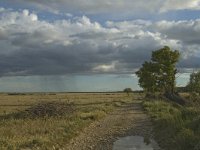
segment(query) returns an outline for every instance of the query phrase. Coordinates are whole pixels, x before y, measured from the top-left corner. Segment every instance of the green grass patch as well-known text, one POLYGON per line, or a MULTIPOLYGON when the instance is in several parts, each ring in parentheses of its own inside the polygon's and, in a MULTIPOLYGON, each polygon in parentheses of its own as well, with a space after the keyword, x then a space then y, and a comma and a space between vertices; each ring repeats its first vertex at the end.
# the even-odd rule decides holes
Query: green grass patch
POLYGON ((143 104, 144 108, 148 113, 151 117, 154 123, 155 137, 158 142, 161 146, 162 147, 167 150, 200 150, 200 112, 198 108, 194 107, 184 107, 177 104, 160 100, 160 101, 156 100, 158 101, 145 101, 143 104))

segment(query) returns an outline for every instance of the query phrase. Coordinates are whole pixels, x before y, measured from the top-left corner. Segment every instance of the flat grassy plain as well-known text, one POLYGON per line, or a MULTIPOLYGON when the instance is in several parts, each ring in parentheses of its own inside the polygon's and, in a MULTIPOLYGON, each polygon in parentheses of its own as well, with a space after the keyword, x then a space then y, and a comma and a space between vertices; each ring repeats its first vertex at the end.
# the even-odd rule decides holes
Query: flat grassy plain
POLYGON ((107 114, 115 109, 124 103, 130 103, 137 94, 131 95, 128 96, 126 93, 29 93, 25 94, 9 93, 1 93, 0 96, 0 150, 31 149, 65 149, 70 139, 77 135, 87 126, 91 123, 102 118, 107 114))
POLYGON ((101 119, 125 104, 131 105, 135 100, 143 100, 143 106, 153 121, 155 138, 162 148, 168 150, 200 150, 200 116, 199 101, 188 96, 188 94, 183 94, 187 99, 191 99, 191 104, 184 106, 182 106, 172 102, 163 100, 145 100, 143 95, 135 92, 128 95, 128 93, 117 93, 25 93, 0 93, 0 150, 35 150, 39 149, 44 150, 65 150, 67 146, 72 138, 80 134, 81 131, 92 123, 101 119))

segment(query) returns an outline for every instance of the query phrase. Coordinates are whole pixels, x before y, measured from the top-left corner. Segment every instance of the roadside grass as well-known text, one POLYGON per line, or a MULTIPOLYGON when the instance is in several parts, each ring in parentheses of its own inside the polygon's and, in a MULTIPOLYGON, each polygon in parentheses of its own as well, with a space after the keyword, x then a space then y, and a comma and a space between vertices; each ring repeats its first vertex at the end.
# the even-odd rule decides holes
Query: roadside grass
POLYGON ((37 101, 34 99, 39 95, 7 95, 2 97, 7 98, 7 103, 3 98, 0 102, 1 107, 5 109, 4 106, 9 108, 6 113, 2 111, 0 114, 0 150, 12 150, 31 149, 35 150, 38 149, 47 150, 60 149, 58 150, 66 149, 67 145, 73 137, 77 136, 83 129, 91 123, 100 119, 106 116, 110 112, 116 110, 118 105, 121 106, 132 101, 132 97, 128 97, 124 94, 120 94, 110 94, 109 95, 103 94, 92 95, 80 94, 74 94, 67 97, 63 95, 57 95, 58 100, 52 100, 56 95, 48 95, 41 96, 42 98, 37 101), (49 97, 49 99, 43 100, 44 97, 49 97), (61 97, 66 98, 65 100, 61 99, 61 97), (74 100, 74 98, 78 98, 78 100, 74 100), (19 99, 17 101, 13 98, 19 99), (28 106, 24 106, 25 103, 28 106), (11 99, 9 102, 9 97, 11 99))
POLYGON ((143 104, 144 108, 152 118, 154 124, 154 128, 155 138, 162 148, 166 149, 167 150, 200 150, 200 111, 198 107, 187 107, 183 106, 170 102, 162 100, 154 100, 150 101, 144 101, 143 104))

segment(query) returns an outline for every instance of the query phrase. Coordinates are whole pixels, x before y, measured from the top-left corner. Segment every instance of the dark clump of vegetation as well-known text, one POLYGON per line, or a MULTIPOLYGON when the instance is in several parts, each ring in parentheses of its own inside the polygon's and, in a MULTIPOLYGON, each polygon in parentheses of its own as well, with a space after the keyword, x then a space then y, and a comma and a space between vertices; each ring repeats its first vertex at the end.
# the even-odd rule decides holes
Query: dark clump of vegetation
POLYGON ((156 139, 163 148, 167 150, 200 150, 200 110, 196 107, 184 107, 175 103, 171 102, 164 101, 160 101, 156 100, 158 101, 147 101, 143 103, 143 105, 145 109, 150 115, 151 116, 154 123, 155 137, 156 139))
POLYGON ((194 92, 198 94, 199 96, 200 94, 200 71, 199 71, 195 73, 192 73, 190 76, 190 80, 187 86, 186 87, 188 91, 194 93, 194 92))
POLYGON ((185 87, 177 87, 177 93, 178 91, 185 100, 187 106, 194 107, 192 106, 197 107, 199 107, 200 105, 200 71, 196 72, 194 72, 190 75, 190 79, 188 83, 185 87))
POLYGON ((171 100, 172 101, 173 101, 181 105, 185 105, 186 103, 186 99, 185 99, 182 97, 177 93, 165 93, 165 97, 171 100))
POLYGON ((122 91, 127 92, 131 92, 134 91, 130 88, 126 88, 122 91))
POLYGON ((49 116, 47 117, 56 116, 60 116, 73 113, 75 110, 75 106, 72 104, 64 102, 47 102, 45 103, 40 103, 25 110, 26 114, 32 117, 42 117, 49 116))
POLYGON ((13 96, 20 95, 27 95, 24 93, 8 93, 7 95, 13 96))
POLYGON ((182 95, 189 101, 187 102, 191 105, 189 106, 198 106, 199 108, 200 104, 200 71, 196 72, 195 74, 195 72, 190 75, 190 80, 186 87, 184 87, 185 91, 183 91, 189 93, 189 95, 187 94, 186 96, 182 95))
POLYGON ((11 113, 7 115, 1 116, 1 119, 8 119, 12 118, 17 119, 34 118, 55 117, 67 115, 69 116, 70 115, 74 112, 75 112, 75 105, 71 103, 65 102, 60 102, 56 101, 58 102, 42 102, 32 106, 23 111, 22 111, 11 113))

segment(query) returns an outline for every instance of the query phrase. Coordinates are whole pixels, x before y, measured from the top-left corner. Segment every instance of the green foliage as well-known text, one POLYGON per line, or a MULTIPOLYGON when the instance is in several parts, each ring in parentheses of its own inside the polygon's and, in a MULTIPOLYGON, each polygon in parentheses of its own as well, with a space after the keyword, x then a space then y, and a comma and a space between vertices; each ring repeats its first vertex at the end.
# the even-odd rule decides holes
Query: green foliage
POLYGON ((132 89, 130 88, 126 88, 123 90, 126 94, 127 92, 128 97, 130 95, 128 94, 132 92, 132 89))
POLYGON ((191 92, 195 92, 199 94, 200 96, 200 71, 196 73, 192 73, 190 76, 190 80, 188 86, 187 84, 187 89, 191 92))
POLYGON ((132 89, 130 88, 125 88, 123 91, 127 93, 128 92, 132 92, 132 89))
POLYGON ((153 93, 157 91, 158 90, 157 83, 157 79, 155 75, 155 72, 157 72, 157 68, 156 64, 155 64, 151 62, 146 62, 142 65, 142 69, 141 67, 140 70, 136 72, 136 74, 139 78, 139 85, 143 88, 148 92, 153 92, 153 93))
POLYGON ((169 47, 166 46, 163 48, 152 52, 151 62, 144 62, 144 63, 140 69, 140 70, 136 72, 136 74, 139 78, 139 85, 147 92, 155 93, 156 92, 167 92, 172 93, 174 92, 175 82, 175 76, 177 72, 176 68, 175 67, 176 63, 178 60, 180 56, 180 53, 176 50, 174 51, 169 48, 169 47))
POLYGON ((167 150, 199 150, 200 145, 199 140, 200 142, 200 117, 199 119, 200 112, 198 109, 189 107, 184 107, 174 103, 171 103, 163 101, 147 101, 143 103, 143 105, 145 109, 150 115, 151 116, 155 126, 154 128, 155 132, 156 139, 163 148, 167 150))

